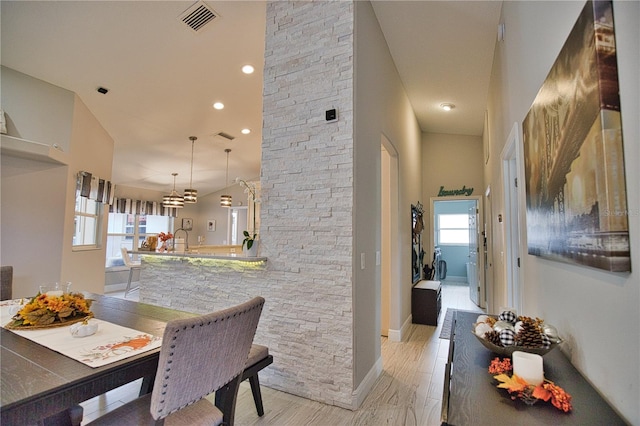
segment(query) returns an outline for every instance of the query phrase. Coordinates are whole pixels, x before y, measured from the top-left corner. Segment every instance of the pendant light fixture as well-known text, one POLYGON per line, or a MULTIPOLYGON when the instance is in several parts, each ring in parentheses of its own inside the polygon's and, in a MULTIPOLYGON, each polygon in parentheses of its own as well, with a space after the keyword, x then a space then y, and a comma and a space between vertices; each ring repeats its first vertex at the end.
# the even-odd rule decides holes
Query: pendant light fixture
MULTIPOLYGON (((224 207, 231 207, 232 205, 232 196, 230 195, 221 195, 220 202, 221 206, 224 207)), ((228 186, 228 181, 229 159, 229 154, 232 150, 227 148, 225 151, 227 155, 226 172, 226 185, 225 190, 228 186)))
POLYGON ((170 194, 163 197, 163 202, 164 207, 173 208, 184 208, 184 198, 178 194, 175 188, 175 180, 178 173, 173 172, 172 175, 174 180, 173 189, 170 194))
POLYGON ((194 144, 198 137, 192 136, 188 137, 190 138, 192 145, 191 156, 190 179, 189 188, 184 190, 184 203, 197 203, 197 190, 193 189, 192 180, 193 170, 194 148, 194 144))

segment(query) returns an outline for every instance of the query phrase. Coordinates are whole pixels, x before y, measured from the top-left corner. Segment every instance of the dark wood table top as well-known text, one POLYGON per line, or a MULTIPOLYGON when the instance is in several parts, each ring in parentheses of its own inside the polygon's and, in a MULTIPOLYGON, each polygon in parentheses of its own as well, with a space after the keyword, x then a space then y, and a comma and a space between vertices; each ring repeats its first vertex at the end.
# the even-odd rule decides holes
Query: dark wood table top
MULTIPOLYGON (((2 328, 0 332, 0 366, 1 372, 0 379, 1 425, 21 425, 32 424, 100 394, 140 378, 154 378, 159 355, 159 348, 102 367, 92 368, 2 328)), ((191 317, 196 314, 95 294, 85 293, 86 298, 94 299, 91 309, 97 318, 162 337, 167 321, 174 319, 191 317)))
POLYGON ((559 348, 547 353, 543 358, 545 378, 554 382, 572 396, 573 411, 566 413, 557 409, 549 402, 539 401, 531 407, 520 400, 512 401, 507 390, 497 388, 497 383, 487 371, 492 359, 499 356, 485 348, 472 333, 472 326, 479 314, 457 311, 455 315, 450 344, 449 363, 446 368, 450 374, 449 389, 445 380, 445 392, 443 396, 443 424, 459 426, 471 425, 475 426, 490 425, 598 425, 626 425, 624 421, 574 367, 559 348))

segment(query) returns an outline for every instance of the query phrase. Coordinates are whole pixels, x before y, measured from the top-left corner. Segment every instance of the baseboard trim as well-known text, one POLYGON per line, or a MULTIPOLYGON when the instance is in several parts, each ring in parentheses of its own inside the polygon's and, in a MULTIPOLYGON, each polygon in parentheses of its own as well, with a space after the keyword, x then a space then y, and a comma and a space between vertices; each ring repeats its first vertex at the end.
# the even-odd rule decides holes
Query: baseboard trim
POLYGON ((127 283, 121 283, 119 284, 113 284, 105 285, 104 291, 105 295, 107 293, 123 291, 126 289, 127 283))
POLYGON ((383 370, 383 361, 381 355, 369 371, 365 377, 360 384, 352 394, 352 410, 357 410, 362 404, 369 393, 373 388, 378 378, 381 374, 383 370))
POLYGON ((390 341, 397 342, 401 342, 403 337, 407 332, 412 323, 412 315, 409 315, 407 319, 402 326, 400 330, 396 330, 390 329, 388 331, 388 337, 390 341))

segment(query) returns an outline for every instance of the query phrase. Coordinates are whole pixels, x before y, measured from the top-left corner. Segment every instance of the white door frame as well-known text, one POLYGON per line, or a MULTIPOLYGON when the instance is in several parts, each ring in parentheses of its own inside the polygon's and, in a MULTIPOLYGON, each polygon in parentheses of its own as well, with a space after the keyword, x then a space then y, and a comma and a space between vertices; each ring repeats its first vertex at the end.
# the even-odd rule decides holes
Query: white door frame
MULTIPOLYGON (((428 256, 428 261, 432 261, 435 248, 435 234, 434 230, 435 224, 434 207, 434 203, 440 201, 461 201, 475 200, 478 211, 478 223, 484 223, 483 197, 479 195, 475 195, 471 196, 459 196, 437 197, 430 197, 430 222, 429 226, 430 238, 430 251, 425 254, 428 256)), ((485 279, 485 274, 479 274, 480 298, 486 293, 485 288, 486 284, 485 279)), ((484 270, 484 257, 479 255, 477 268, 480 270, 484 270)), ((485 301, 480 300, 480 306, 485 308, 486 304, 485 301)))
POLYGON ((517 121, 513 126, 501 155, 504 205, 504 236, 505 268, 506 302, 508 306, 515 308, 518 312, 522 312, 523 300, 523 253, 527 253, 523 248, 523 240, 522 231, 525 220, 523 205, 524 205, 524 187, 525 183, 523 173, 521 140, 517 121))
POLYGON ((484 296, 486 303, 487 312, 495 312, 494 303, 494 297, 493 260, 493 223, 491 185, 488 185, 485 191, 484 205, 485 209, 485 218, 483 222, 483 228, 486 245, 483 250, 484 250, 483 260, 484 264, 482 276, 484 276, 485 284, 485 292, 484 296))
MULTIPOLYGON (((388 272, 389 281, 388 286, 387 300, 381 295, 381 303, 388 304, 388 337, 390 341, 401 341, 403 324, 401 303, 404 284, 402 279, 399 242, 400 238, 399 199, 399 175, 398 154, 392 143, 385 135, 381 133, 381 146, 389 155, 389 173, 388 178, 389 198, 386 202, 388 224, 386 226, 388 230, 388 251, 381 248, 380 261, 385 264, 383 269, 388 272)), ((385 201, 381 200, 381 209, 385 207, 385 201)), ((385 278, 381 276, 381 281, 385 278)))

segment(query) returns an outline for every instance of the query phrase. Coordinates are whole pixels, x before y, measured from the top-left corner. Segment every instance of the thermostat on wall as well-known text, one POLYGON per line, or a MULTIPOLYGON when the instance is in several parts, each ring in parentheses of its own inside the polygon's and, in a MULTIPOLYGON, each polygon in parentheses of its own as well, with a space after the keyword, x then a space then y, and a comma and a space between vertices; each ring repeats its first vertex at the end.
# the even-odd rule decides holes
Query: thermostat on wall
POLYGON ((327 122, 337 121, 337 110, 335 109, 330 109, 325 112, 325 118, 327 122))

